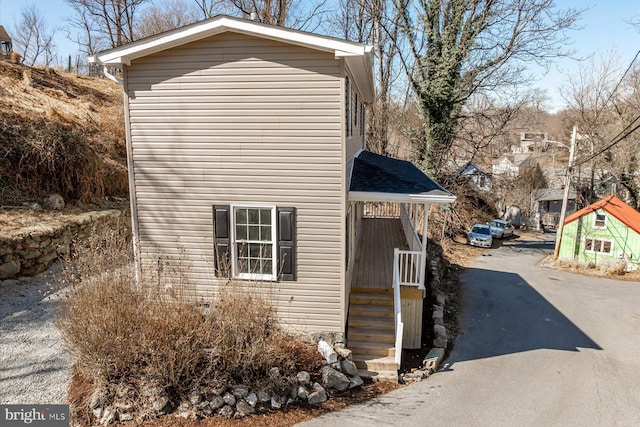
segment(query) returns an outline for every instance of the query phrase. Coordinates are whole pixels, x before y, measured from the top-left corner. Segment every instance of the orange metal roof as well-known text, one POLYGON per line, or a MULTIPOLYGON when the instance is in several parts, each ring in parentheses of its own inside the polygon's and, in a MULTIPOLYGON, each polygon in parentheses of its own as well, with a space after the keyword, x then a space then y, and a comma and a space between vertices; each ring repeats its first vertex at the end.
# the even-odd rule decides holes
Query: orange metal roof
POLYGON ((615 196, 612 195, 604 199, 598 201, 584 208, 569 215, 565 220, 565 225, 581 217, 597 210, 602 209, 616 218, 636 232, 640 234, 640 212, 634 209, 615 196))

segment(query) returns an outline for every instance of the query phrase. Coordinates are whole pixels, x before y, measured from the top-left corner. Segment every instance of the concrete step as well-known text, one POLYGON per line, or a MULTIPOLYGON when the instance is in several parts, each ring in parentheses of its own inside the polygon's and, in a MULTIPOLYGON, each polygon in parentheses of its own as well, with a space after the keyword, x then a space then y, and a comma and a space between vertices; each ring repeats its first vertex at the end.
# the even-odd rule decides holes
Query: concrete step
POLYGON ((393 372, 396 377, 397 375, 397 365, 395 361, 394 357, 383 357, 373 358, 366 356, 358 355, 352 357, 352 360, 356 365, 359 369, 367 370, 373 372, 393 372))
POLYGON ((393 294, 379 293, 367 293, 359 292, 355 293, 353 291, 350 295, 350 304, 365 305, 387 306, 391 306, 393 308, 394 303, 393 294))
POLYGON ((363 356, 386 357, 395 357, 395 346, 391 345, 391 346, 387 343, 356 341, 349 339, 348 346, 354 355, 363 356))
POLYGON ((398 374, 396 370, 384 371, 385 370, 375 371, 371 371, 367 369, 358 369, 358 375, 363 378, 369 378, 382 381, 388 381, 392 382, 397 383, 398 379, 398 374))
POLYGON ((391 331, 391 333, 394 333, 395 325, 393 317, 390 318, 386 317, 355 316, 354 316, 350 315, 349 318, 349 328, 364 329, 383 331, 391 331))
POLYGON ((347 338, 350 342, 351 340, 355 341, 359 341, 385 343, 389 344, 393 346, 395 342, 395 337, 393 331, 383 330, 375 330, 364 328, 353 328, 350 326, 347 333, 347 338))
POLYGON ((385 305, 372 305, 354 304, 350 304, 349 315, 362 317, 364 316, 393 318, 394 314, 394 310, 393 306, 385 305))

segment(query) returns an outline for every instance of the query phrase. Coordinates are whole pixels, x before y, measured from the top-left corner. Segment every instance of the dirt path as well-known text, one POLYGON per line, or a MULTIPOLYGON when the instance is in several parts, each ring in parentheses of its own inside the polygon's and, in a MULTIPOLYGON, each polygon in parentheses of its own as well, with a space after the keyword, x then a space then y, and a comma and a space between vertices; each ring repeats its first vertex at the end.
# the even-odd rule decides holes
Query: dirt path
POLYGON ((46 404, 63 403, 66 395, 67 385, 69 381, 71 364, 69 358, 63 351, 62 339, 60 333, 54 324, 54 312, 60 301, 62 292, 52 293, 58 286, 56 275, 59 267, 55 265, 38 276, 10 280, 0 281, 0 404, 46 404))

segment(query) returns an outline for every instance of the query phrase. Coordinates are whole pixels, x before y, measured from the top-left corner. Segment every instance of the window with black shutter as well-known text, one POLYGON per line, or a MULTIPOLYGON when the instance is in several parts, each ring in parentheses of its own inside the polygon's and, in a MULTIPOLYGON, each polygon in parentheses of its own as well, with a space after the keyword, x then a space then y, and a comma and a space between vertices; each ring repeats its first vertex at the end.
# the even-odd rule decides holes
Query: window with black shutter
POLYGON ((284 208, 268 207, 215 205, 214 210, 214 243, 216 266, 216 276, 221 277, 230 276, 245 280, 296 280, 296 249, 295 208, 284 208))

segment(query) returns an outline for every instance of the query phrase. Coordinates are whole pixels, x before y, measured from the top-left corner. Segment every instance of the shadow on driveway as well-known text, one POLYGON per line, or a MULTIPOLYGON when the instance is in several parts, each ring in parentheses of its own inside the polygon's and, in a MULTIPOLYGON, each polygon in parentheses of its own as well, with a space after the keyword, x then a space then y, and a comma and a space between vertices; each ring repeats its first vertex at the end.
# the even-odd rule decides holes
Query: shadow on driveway
MULTIPOLYGON (((466 307, 461 326, 464 332, 456 339, 455 346, 448 360, 450 364, 461 361, 472 360, 542 349, 548 349, 579 352, 578 348, 587 348, 601 350, 601 347, 551 304, 518 274, 469 267, 463 274, 461 280, 465 293, 466 307)), ((530 243, 527 248, 532 248, 530 243)))

